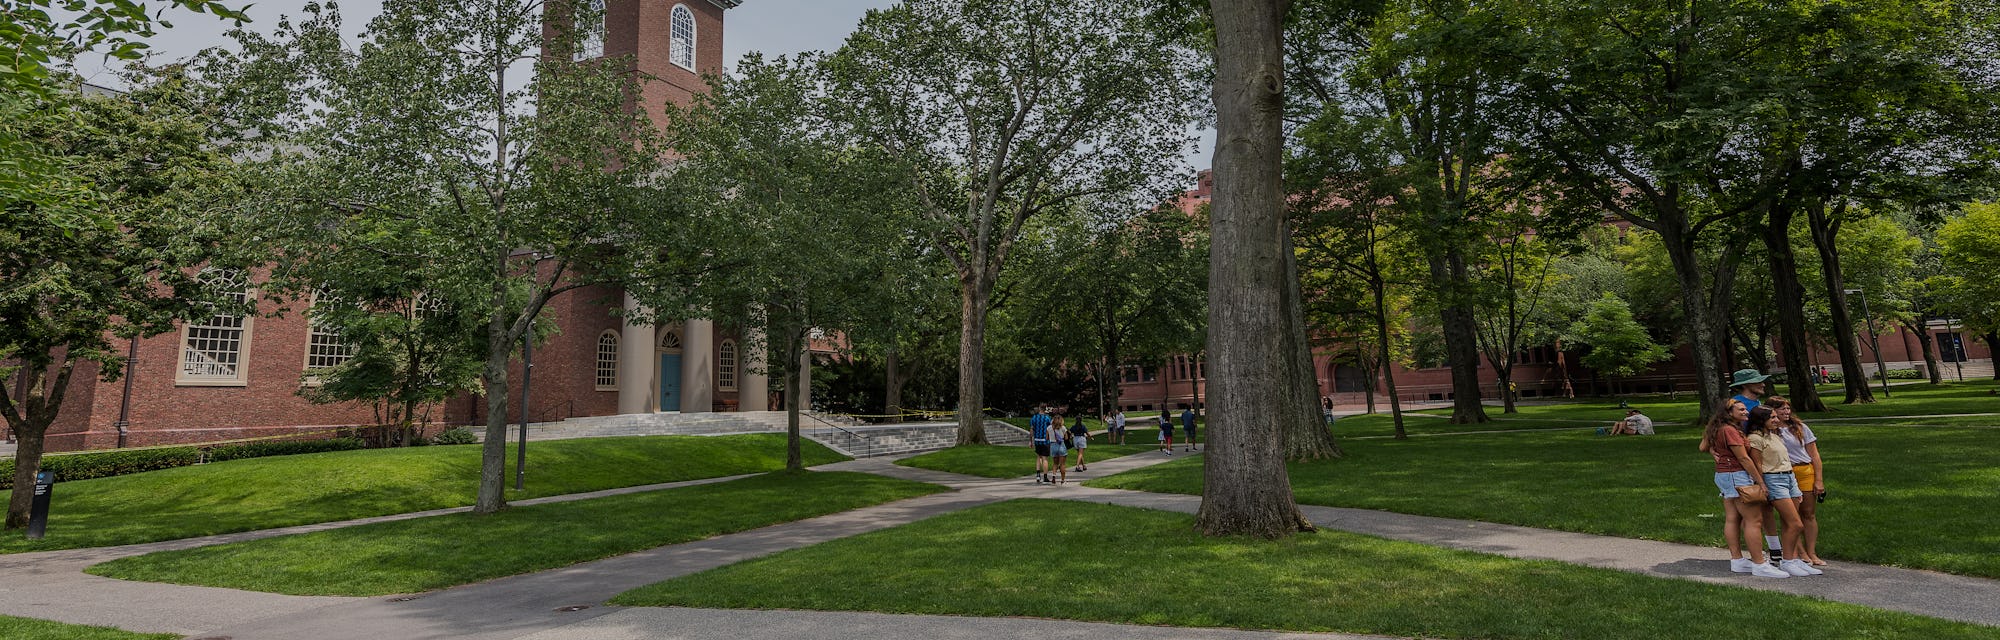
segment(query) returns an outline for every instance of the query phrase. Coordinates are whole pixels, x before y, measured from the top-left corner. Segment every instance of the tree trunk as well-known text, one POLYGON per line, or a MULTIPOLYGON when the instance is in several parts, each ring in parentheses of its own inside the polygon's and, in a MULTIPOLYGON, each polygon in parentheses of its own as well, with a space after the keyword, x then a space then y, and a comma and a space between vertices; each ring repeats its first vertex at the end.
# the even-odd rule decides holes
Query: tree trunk
POLYGON ((1371 286, 1375 310, 1375 321, 1377 336, 1381 351, 1380 365, 1390 403, 1394 430, 1394 440, 1408 440, 1400 405, 1400 400, 1393 376, 1392 353, 1386 310, 1386 295, 1383 284, 1378 281, 1371 286))
MULTIPOLYGON (((1491 422, 1481 403, 1482 394, 1478 377, 1478 363, 1481 357, 1478 350, 1476 318, 1469 307, 1458 301, 1459 296, 1453 292, 1440 312, 1441 328, 1445 344, 1446 358, 1452 369, 1453 412, 1450 424, 1469 424, 1491 422)), ((1469 276, 1462 257, 1456 249, 1446 249, 1444 254, 1431 261, 1431 270, 1434 282, 1448 291, 1455 290, 1468 280, 1469 276)))
POLYGON ((1771 269, 1773 292, 1772 306, 1776 314, 1779 333, 1780 358, 1787 373, 1788 396, 1795 411, 1816 412, 1827 410, 1812 378, 1804 308, 1804 291, 1798 277, 1797 262, 1788 231, 1795 214, 1790 206, 1780 202, 1772 206, 1763 234, 1763 239, 1771 269))
POLYGON ((884 422, 894 424, 902 422, 902 409, 901 392, 904 381, 900 378, 898 356, 897 349, 892 345, 885 354, 885 409, 884 413, 889 415, 884 422))
MULTIPOLYGON (((485 388, 486 410, 486 430, 481 452, 481 469, 473 513, 493 513, 505 508, 504 475, 508 414, 507 410, 508 390, 508 363, 512 352, 507 319, 503 312, 495 311, 488 323, 488 352, 482 376, 485 388)), ((496 294, 495 309, 504 308, 504 293, 496 294)))
MULTIPOLYGON (((1704 420, 1716 411, 1727 387, 1722 365, 1727 356, 1723 350, 1723 328, 1716 323, 1704 293, 1709 290, 1696 250, 1691 227, 1684 211, 1680 210, 1677 204, 1667 204, 1659 216, 1661 238, 1667 250, 1680 292, 1690 346, 1695 363, 1700 417, 1704 420)), ((1669 202, 1677 203, 1678 189, 1670 189, 1669 202)))
POLYGON ((787 328, 786 335, 785 361, 791 364, 785 368, 784 380, 786 395, 785 406, 787 427, 786 470, 803 470, 801 443, 801 397, 809 394, 809 390, 801 388, 802 378, 801 373, 807 364, 806 359, 811 356, 804 347, 803 331, 796 328, 787 328))
POLYGON ((1290 360, 1280 372, 1280 379, 1290 383, 1287 387, 1289 394, 1280 397, 1272 409, 1279 412, 1285 423, 1284 447, 1286 461, 1319 460, 1342 457, 1342 452, 1320 412, 1317 380, 1304 313, 1303 295, 1296 260, 1297 252, 1293 243, 1288 220, 1281 215, 1278 222, 1284 229, 1283 239, 1285 274, 1283 291, 1289 326, 1281 336, 1291 343, 1290 360))
MULTIPOLYGON (((961 333, 959 353, 959 368, 958 445, 986 444, 983 407, 983 350, 991 283, 980 273, 976 272, 961 278, 961 333)), ((974 265, 975 270, 985 268, 974 265)))
POLYGON ((1926 322, 1923 318, 1919 317, 1911 321, 1902 323, 1906 331, 1915 336, 1919 344, 1926 366, 1929 384, 1937 385, 1943 383, 1940 360, 1937 351, 1934 347, 1932 337, 1925 326, 1926 322))
POLYGON ((1274 539, 1313 528, 1294 502, 1284 459, 1284 428, 1292 413, 1280 405, 1296 386, 1286 379, 1295 343, 1285 335, 1295 330, 1286 287, 1297 289, 1290 265, 1281 171, 1284 60, 1282 27, 1289 0, 1210 0, 1216 33, 1214 99, 1217 110, 1218 143, 1213 159, 1215 186, 1212 210, 1211 297, 1209 341, 1215 375, 1210 397, 1214 409, 1204 470, 1204 493, 1195 526, 1206 535, 1247 535, 1274 539))
POLYGON ((1511 379, 1513 364, 1511 358, 1507 358, 1493 364, 1496 371, 1497 385, 1497 390, 1502 399, 1503 405, 1503 414, 1514 414, 1518 413, 1514 391, 1514 386, 1511 379))
MULTIPOLYGON (((1376 367, 1370 365, 1366 362, 1367 358, 1361 352, 1359 341, 1357 340, 1356 362, 1357 368, 1367 373, 1364 382, 1366 413, 1371 415, 1376 413, 1376 390, 1375 379, 1376 367)), ((1334 393, 1339 393, 1337 371, 1336 367, 1335 384, 1334 393)))
POLYGON ((1845 389, 1844 404, 1873 403, 1874 397, 1862 368, 1859 347, 1852 318, 1848 310, 1842 271, 1835 241, 1840 225, 1837 217, 1826 214, 1824 201, 1817 201, 1808 208, 1808 218, 1810 233, 1821 260, 1823 282, 1828 297, 1834 344, 1842 369, 1842 382, 1845 389))
POLYGON ((1993 368, 1994 372, 1992 378, 1995 380, 2000 380, 2000 333, 1988 331, 1984 336, 1984 341, 1989 345, 1989 352, 1995 354, 1992 360, 1995 364, 1993 368))

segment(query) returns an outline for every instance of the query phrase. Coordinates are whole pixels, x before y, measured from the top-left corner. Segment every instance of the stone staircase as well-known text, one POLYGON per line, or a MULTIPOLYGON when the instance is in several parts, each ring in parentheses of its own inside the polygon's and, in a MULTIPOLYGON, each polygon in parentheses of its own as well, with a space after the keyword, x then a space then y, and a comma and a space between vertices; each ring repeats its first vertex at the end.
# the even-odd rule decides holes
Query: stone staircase
MULTIPOLYGON (((721 435, 751 433, 783 433, 787 427, 787 414, 781 410, 760 412, 636 414, 573 418, 557 422, 529 424, 529 440, 547 440, 598 437, 660 435, 721 435)), ((857 458, 922 452, 948 448, 956 443, 957 424, 952 422, 869 425, 850 417, 828 414, 801 414, 801 433, 805 437, 857 458)), ((998 421, 987 420, 986 435, 991 444, 1025 445, 1030 438, 1024 430, 998 421)))

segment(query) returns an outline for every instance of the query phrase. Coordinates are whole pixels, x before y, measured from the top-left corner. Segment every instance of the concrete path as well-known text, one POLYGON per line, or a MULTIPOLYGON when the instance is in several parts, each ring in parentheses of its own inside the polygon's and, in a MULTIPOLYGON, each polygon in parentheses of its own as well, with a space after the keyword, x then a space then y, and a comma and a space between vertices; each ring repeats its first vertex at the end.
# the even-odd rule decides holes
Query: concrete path
MULTIPOLYGON (((1097 462, 1066 485, 1039 485, 1029 478, 989 479, 897 466, 883 457, 838 463, 818 469, 865 472, 947 485, 958 490, 576 565, 407 597, 347 598, 286 596, 221 589, 119 581, 82 575, 81 567, 115 557, 277 534, 265 532, 114 548, 0 556, 0 613, 122 628, 238 640, 462 638, 548 640, 646 638, 874 638, 896 639, 1129 637, 1218 639, 1356 638, 1349 636, 1149 627, 1031 619, 912 616, 861 613, 609 607, 603 602, 628 589, 781 551, 891 527, 971 507, 1022 497, 1065 499, 1192 513, 1200 497, 1087 488, 1077 482, 1186 457, 1147 453, 1097 462)), ((1305 514, 1325 528, 1522 558, 1550 559, 1665 578, 1686 579, 1791 593, 1990 625, 2000 625, 2000 581, 1838 562, 1822 577, 1767 580, 1731 574, 1721 549, 1373 511, 1308 506, 1305 514)))

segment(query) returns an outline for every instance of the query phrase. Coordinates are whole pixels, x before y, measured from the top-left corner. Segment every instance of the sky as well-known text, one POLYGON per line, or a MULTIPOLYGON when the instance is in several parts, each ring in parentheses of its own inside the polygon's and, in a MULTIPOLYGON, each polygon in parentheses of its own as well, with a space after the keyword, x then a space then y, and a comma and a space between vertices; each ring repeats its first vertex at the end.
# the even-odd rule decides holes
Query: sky
MULTIPOLYGON (((893 6, 895 0, 744 0, 739 7, 728 11, 725 18, 724 58, 732 64, 746 52, 757 51, 771 56, 837 48, 869 9, 893 6)), ((233 25, 204 15, 195 15, 182 11, 167 14, 174 28, 161 30, 149 43, 157 60, 170 60, 186 57, 208 47, 230 45, 225 34, 233 25)), ((248 28, 267 31, 284 15, 299 15, 306 0, 261 0, 245 11, 253 19, 248 28)), ((342 0, 338 2, 346 29, 353 34, 381 11, 381 0, 342 0)), ((110 86, 121 85, 98 59, 81 60, 78 71, 89 81, 110 86)), ((1200 131, 1201 142, 1186 160, 1192 167, 1208 168, 1214 141, 1213 131, 1200 131)), ((232 7, 245 3, 231 2, 232 7)))

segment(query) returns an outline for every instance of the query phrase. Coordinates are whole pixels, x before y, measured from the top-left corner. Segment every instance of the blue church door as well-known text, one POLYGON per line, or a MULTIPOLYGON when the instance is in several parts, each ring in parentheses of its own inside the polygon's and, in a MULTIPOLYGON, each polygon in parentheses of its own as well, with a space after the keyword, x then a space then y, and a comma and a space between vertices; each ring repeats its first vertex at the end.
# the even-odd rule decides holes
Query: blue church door
POLYGON ((660 382, 659 397, 659 411, 679 411, 681 403, 681 354, 670 353, 659 355, 659 378, 660 382))

